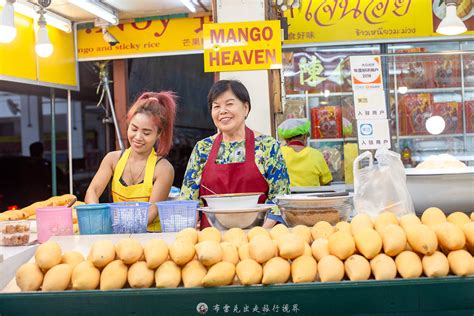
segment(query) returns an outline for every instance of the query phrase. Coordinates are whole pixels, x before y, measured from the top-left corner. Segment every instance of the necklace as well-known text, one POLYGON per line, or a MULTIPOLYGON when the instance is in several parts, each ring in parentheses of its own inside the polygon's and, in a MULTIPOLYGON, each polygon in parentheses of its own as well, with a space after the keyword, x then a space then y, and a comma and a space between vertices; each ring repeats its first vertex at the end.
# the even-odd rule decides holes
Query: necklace
POLYGON ((129 163, 129 169, 131 181, 132 181, 130 185, 133 185, 138 183, 138 181, 143 173, 146 166, 146 161, 142 168, 140 172, 136 178, 133 175, 132 169, 131 165, 133 164, 129 163))

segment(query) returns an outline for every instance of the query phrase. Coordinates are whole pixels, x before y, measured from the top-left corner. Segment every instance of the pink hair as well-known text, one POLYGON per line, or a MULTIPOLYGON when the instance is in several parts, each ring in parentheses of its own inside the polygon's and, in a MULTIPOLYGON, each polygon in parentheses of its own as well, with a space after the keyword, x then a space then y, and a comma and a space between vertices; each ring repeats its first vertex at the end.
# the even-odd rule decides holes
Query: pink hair
POLYGON ((157 150, 157 155, 164 156, 168 154, 172 145, 173 137, 173 131, 176 114, 176 96, 174 92, 170 91, 165 91, 163 92, 146 92, 139 96, 138 98, 129 110, 127 114, 127 123, 129 123, 134 116, 139 113, 143 113, 152 117, 154 122, 156 125, 160 134, 159 136, 157 150))

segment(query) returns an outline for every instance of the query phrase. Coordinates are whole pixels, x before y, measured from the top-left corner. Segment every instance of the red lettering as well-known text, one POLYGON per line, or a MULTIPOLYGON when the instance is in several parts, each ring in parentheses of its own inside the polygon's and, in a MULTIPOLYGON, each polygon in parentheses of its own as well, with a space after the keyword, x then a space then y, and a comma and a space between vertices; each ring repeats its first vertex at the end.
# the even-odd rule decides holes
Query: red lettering
POLYGON ((250 31, 250 37, 252 41, 260 41, 260 32, 259 28, 255 27, 253 27, 250 31))
POLYGON ((229 29, 229 30, 226 41, 227 43, 231 41, 236 42, 236 38, 235 34, 234 29, 229 29))
POLYGON ((242 42, 242 37, 246 43, 247 41, 248 43, 248 28, 243 29, 241 28, 238 29, 238 34, 239 42, 242 42))
POLYGON ((243 52, 246 63, 246 64, 250 64, 252 60, 254 52, 253 50, 247 51, 248 50, 244 50, 243 52))
POLYGON ((264 59, 263 61, 264 56, 263 52, 265 51, 261 50, 255 50, 255 63, 258 64, 264 64, 264 59))
POLYGON ((216 34, 216 30, 212 29, 211 28, 210 33, 211 44, 216 43, 223 43, 224 41, 224 30, 222 29, 218 30, 218 34, 216 34))
POLYGON ((233 60, 232 59, 232 64, 242 64, 242 59, 240 54, 237 50, 236 52, 235 50, 233 60))
POLYGON ((209 52, 209 60, 210 66, 214 66, 214 61, 216 64, 216 66, 220 65, 219 51, 214 54, 213 52, 209 52))
POLYGON ((131 23, 132 27, 136 29, 137 30, 143 30, 147 29, 151 24, 152 22, 153 21, 149 20, 145 23, 144 27, 140 28, 135 22, 131 23))
POLYGON ((262 31, 262 38, 267 41, 270 41, 273 37, 273 31, 271 27, 264 27, 262 31))
POLYGON ((269 61, 270 59, 273 65, 274 64, 276 63, 276 49, 268 50, 269 49, 265 50, 266 54, 266 62, 268 65, 269 61))
POLYGON ((230 58, 230 51, 225 51, 221 53, 222 57, 222 65, 231 65, 230 58))
POLYGON ((164 19, 159 21, 161 22, 161 23, 163 27, 163 29, 161 33, 159 32, 155 32, 154 35, 156 37, 161 37, 165 32, 170 21, 170 19, 164 19))

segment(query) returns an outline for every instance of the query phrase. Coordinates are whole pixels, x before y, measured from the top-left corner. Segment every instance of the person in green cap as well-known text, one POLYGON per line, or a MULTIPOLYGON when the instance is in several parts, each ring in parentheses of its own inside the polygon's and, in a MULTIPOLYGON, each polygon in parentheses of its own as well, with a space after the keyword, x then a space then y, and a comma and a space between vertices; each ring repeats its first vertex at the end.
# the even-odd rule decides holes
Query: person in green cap
POLYGON ((290 179, 290 186, 318 186, 327 184, 332 181, 332 176, 327 164, 321 152, 313 148, 306 145, 306 140, 310 130, 310 122, 306 119, 298 119, 292 118, 284 121, 278 127, 278 135, 286 141, 286 146, 281 147, 283 157, 286 163, 290 179))

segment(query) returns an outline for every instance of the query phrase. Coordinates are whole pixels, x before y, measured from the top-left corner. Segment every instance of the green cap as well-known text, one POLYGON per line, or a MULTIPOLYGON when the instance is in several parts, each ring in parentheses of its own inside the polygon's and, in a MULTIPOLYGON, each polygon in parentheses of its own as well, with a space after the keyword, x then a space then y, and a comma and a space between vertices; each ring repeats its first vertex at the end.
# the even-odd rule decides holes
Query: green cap
POLYGON ((310 121, 306 119, 302 118, 298 119, 292 118, 286 120, 279 125, 277 131, 278 129, 278 134, 280 138, 287 139, 292 138, 296 136, 309 134, 310 128, 310 121))

